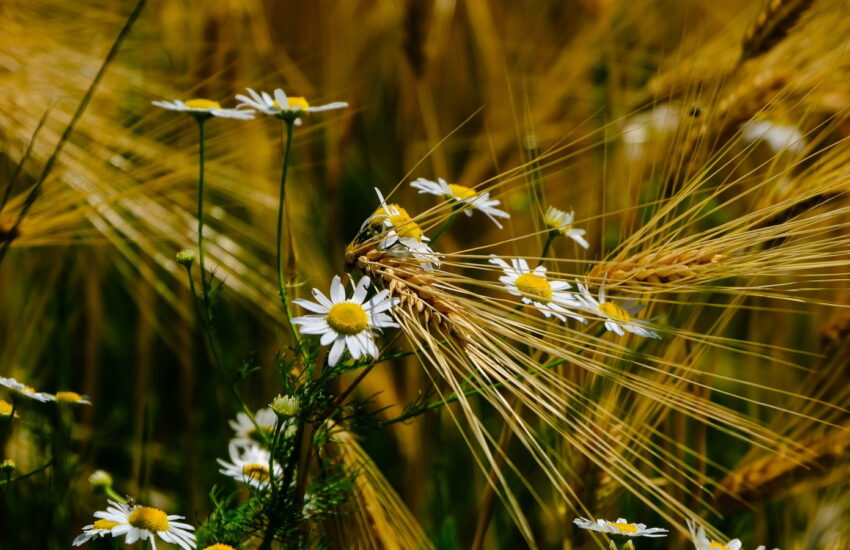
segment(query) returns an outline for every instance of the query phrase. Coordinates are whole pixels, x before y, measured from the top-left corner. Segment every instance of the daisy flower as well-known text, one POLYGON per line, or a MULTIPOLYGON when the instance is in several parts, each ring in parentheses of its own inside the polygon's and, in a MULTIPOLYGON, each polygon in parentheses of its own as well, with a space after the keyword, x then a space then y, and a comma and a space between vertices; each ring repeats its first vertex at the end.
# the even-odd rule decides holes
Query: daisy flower
POLYGON ((13 378, 0 377, 0 386, 3 386, 29 398, 33 399, 40 402, 48 402, 57 400, 55 396, 44 392, 38 392, 33 388, 19 382, 13 378))
POLYGON ((268 115, 292 121, 297 125, 301 124, 301 117, 308 114, 344 108, 349 104, 345 102, 335 102, 318 106, 311 106, 304 97, 288 97, 282 89, 274 89, 273 96, 266 92, 259 92, 247 87, 248 96, 240 94, 235 97, 240 102, 239 107, 247 106, 268 115))
POLYGON ((471 207, 463 210, 468 217, 472 215, 471 209, 478 210, 487 215, 501 230, 502 226, 495 218, 510 218, 510 214, 505 211, 495 208, 500 204, 500 200, 490 199, 490 192, 479 193, 468 187, 456 184, 450 184, 440 177, 437 182, 423 178, 419 178, 410 185, 419 190, 419 194, 430 194, 443 197, 447 200, 454 200, 471 207))
POLYGON ((227 476, 247 484, 255 489, 262 490, 268 485, 272 478, 272 474, 276 479, 283 473, 276 461, 273 465, 273 473, 268 470, 271 456, 269 451, 251 443, 245 445, 232 440, 229 447, 230 463, 218 458, 217 461, 222 468, 218 471, 227 476))
POLYGON ((633 537, 643 536, 648 537, 666 537, 669 530, 661 528, 647 528, 645 524, 639 523, 629 523, 626 519, 620 518, 613 522, 599 519, 594 522, 585 518, 575 518, 572 522, 580 528, 611 534, 628 536, 633 537))
POLYGON ((98 519, 93 522, 93 524, 83 527, 83 533, 76 537, 73 542, 73 546, 80 546, 85 543, 94 538, 103 537, 107 535, 111 535, 112 528, 119 526, 119 523, 104 519, 98 519))
POLYGON ((74 540, 73 545, 78 546, 95 537, 110 534, 114 537, 125 535, 125 544, 132 544, 138 540, 150 540, 152 549, 156 550, 156 536, 168 543, 178 545, 185 550, 193 550, 196 546, 194 528, 190 525, 175 520, 184 519, 181 515, 167 515, 165 511, 155 508, 138 505, 131 505, 109 500, 107 510, 97 512, 93 515, 103 521, 98 521, 84 529, 83 533, 74 540))
POLYGON ((418 261, 423 269, 431 271, 440 265, 440 257, 427 245, 428 239, 421 228, 412 218, 403 207, 397 204, 387 204, 381 192, 375 187, 381 206, 372 215, 368 217, 361 227, 361 231, 370 226, 379 233, 384 232, 383 238, 378 245, 378 250, 386 252, 389 257, 412 258, 418 261))
POLYGON ((540 265, 532 270, 524 259, 511 259, 510 265, 502 259, 492 255, 489 262, 502 268, 504 275, 498 279, 506 288, 510 294, 521 297, 521 302, 534 306, 546 317, 554 316, 562 321, 566 321, 566 315, 581 322, 587 322, 584 318, 569 309, 581 306, 574 294, 565 291, 570 288, 570 284, 564 281, 550 281, 546 275, 546 268, 540 265))
POLYGON ((365 275, 357 284, 351 298, 346 298, 346 292, 339 276, 334 276, 330 290, 330 299, 317 289, 313 288, 313 295, 317 302, 299 299, 292 302, 315 314, 294 318, 292 322, 300 326, 301 333, 321 335, 320 343, 324 346, 332 344, 327 363, 332 366, 339 361, 346 348, 355 360, 367 355, 377 359, 379 352, 374 340, 375 330, 400 326, 385 312, 399 303, 398 298, 390 298, 388 290, 384 289, 370 299, 366 298, 368 288, 371 282, 365 275))
POLYGON ((740 550, 742 546, 741 541, 736 538, 731 540, 724 544, 716 541, 711 541, 706 535, 704 527, 700 526, 698 530, 693 522, 687 521, 693 543, 696 550, 740 550))
POLYGON ((152 101, 153 105, 169 110, 184 112, 197 116, 228 118, 242 120, 249 120, 254 118, 254 111, 250 110, 234 109, 225 109, 216 101, 204 99, 192 99, 184 102, 180 100, 168 101, 152 101))
POLYGON ((236 419, 228 421, 230 426, 236 433, 232 442, 244 445, 255 444, 263 444, 272 437, 277 420, 277 416, 270 406, 256 411, 254 418, 255 424, 245 412, 240 412, 236 415, 236 419), (262 434, 257 433, 257 426, 262 434))
POLYGON ((594 298, 585 285, 578 283, 576 284, 582 294, 577 297, 582 308, 601 317, 604 321, 606 329, 622 336, 627 332, 650 338, 660 338, 657 332, 649 328, 645 322, 633 317, 643 307, 628 303, 620 305, 612 301, 607 301, 605 287, 601 285, 598 294, 598 299, 594 298))
POLYGON ((91 403, 86 396, 81 395, 75 392, 69 391, 60 391, 55 394, 55 398, 57 402, 73 404, 80 404, 91 405, 91 403))
POLYGON ((574 219, 574 212, 566 212, 553 207, 549 206, 544 216, 544 222, 551 230, 556 231, 562 235, 570 238, 587 250, 589 243, 585 240, 583 236, 586 232, 585 230, 572 228, 572 224, 574 219))

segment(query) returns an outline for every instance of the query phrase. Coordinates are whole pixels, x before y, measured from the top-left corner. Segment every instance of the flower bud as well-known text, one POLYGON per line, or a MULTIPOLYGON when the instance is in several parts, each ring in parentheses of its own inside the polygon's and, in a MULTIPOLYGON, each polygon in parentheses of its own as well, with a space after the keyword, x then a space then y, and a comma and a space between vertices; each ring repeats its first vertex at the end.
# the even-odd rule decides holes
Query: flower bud
POLYGON ((8 477, 13 473, 16 468, 16 463, 11 459, 5 459, 0 465, 0 470, 4 475, 8 477))
POLYGON ((300 412, 300 404, 298 398, 293 396, 288 396, 278 395, 271 404, 271 407, 278 416, 283 418, 295 416, 300 412))
POLYGON ((176 258, 177 262, 186 267, 190 267, 196 258, 196 251, 189 249, 185 249, 180 251, 176 254, 176 258))
POLYGON ((88 480, 95 492, 104 491, 108 488, 112 488, 113 480, 109 473, 103 470, 96 470, 89 476, 88 480))

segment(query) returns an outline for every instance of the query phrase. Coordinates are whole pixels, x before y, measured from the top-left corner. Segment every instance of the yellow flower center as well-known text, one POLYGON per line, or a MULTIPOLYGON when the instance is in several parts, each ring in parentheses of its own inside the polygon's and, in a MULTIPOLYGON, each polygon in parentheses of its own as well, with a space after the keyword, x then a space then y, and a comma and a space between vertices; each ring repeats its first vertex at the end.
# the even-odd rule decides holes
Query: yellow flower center
POLYGON ((627 523, 606 522, 611 526, 615 528, 619 531, 625 533, 629 533, 634 534, 638 533, 638 529, 636 525, 627 523))
POLYGON ((632 317, 624 308, 612 302, 601 302, 598 307, 601 312, 608 317, 617 321, 625 322, 629 322, 632 317))
POLYGON ((4 400, 0 400, 0 416, 9 416, 12 411, 12 404, 4 400))
POLYGON ((345 302, 334 305, 327 314, 327 321, 329 326, 337 332, 346 335, 354 335, 366 330, 369 326, 367 314, 361 305, 348 302, 345 302))
POLYGON ((454 197, 457 197, 463 199, 470 199, 474 198, 477 194, 474 190, 468 187, 456 184, 450 184, 448 185, 452 192, 454 197))
POLYGON ((377 209, 371 216, 379 221, 388 219, 398 235, 401 237, 412 238, 420 242, 423 235, 423 231, 418 224, 414 222, 406 210, 402 207, 396 204, 389 204, 386 209, 393 214, 388 216, 383 207, 377 209))
POLYGON ((515 283, 518 290, 525 296, 531 299, 546 302, 550 301, 553 295, 551 286, 546 279, 537 275, 530 273, 526 273, 521 275, 517 278, 515 283))
POLYGON ((310 106, 307 100, 303 97, 289 97, 288 99, 291 110, 297 108, 306 109, 310 107, 310 106))
MULTIPOLYGON (((310 107, 309 103, 307 101, 304 97, 289 97, 287 98, 289 105, 289 110, 299 109, 306 109, 310 107)), ((274 99, 273 106, 278 109, 282 109, 282 108, 276 99, 275 101, 274 99)))
POLYGON ((217 102, 212 100, 202 99, 192 99, 184 102, 186 106, 192 109, 221 109, 221 105, 217 102))
POLYGON ((169 530, 169 522, 167 518, 167 514, 163 511, 155 508, 142 506, 134 508, 128 517, 128 523, 132 526, 141 529, 160 532, 169 530))
POLYGON ((204 548, 203 550, 235 550, 235 548, 229 545, 220 543, 215 543, 204 548))
POLYGON ((55 396, 57 401, 75 403, 82 401, 83 399, 81 395, 75 392, 67 391, 56 392, 55 396))
POLYGON ((21 392, 26 393, 36 393, 36 391, 33 387, 26 385, 24 385, 22 390, 20 390, 21 392))
POLYGON ((246 478, 256 480, 262 482, 268 482, 270 478, 270 475, 268 467, 260 464, 252 463, 253 464, 248 464, 243 467, 243 476, 246 478))
POLYGON ((93 529, 110 530, 115 527, 119 525, 119 523, 112 521, 104 519, 99 519, 93 522, 93 529))
POLYGON ((728 550, 727 546, 721 543, 717 542, 711 542, 710 545, 711 549, 715 550, 728 550))

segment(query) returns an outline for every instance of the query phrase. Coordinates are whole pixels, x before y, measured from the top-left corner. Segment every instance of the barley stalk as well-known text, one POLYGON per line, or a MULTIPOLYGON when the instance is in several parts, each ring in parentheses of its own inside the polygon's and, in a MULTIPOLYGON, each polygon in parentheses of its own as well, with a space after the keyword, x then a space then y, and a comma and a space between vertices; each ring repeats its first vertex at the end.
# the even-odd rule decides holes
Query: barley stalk
POLYGON ((751 25, 746 32, 742 44, 741 62, 765 54, 786 37, 791 29, 800 18, 813 4, 813 0, 770 0, 751 25))

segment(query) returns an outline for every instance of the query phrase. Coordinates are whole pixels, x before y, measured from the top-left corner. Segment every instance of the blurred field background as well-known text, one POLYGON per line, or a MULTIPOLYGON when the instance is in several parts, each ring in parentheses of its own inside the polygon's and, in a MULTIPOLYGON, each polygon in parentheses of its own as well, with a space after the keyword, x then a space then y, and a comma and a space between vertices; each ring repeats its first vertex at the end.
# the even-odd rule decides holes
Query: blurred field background
MULTIPOLYGON (((483 217, 461 218, 441 240, 441 250, 472 248, 541 229, 540 208, 550 204, 576 211, 578 226, 588 230, 589 252, 558 241, 555 254, 580 261, 562 269, 584 274, 634 231, 658 203, 684 165, 674 147, 710 113, 724 120, 699 145, 704 164, 723 165, 718 179, 732 183, 717 205, 752 185, 755 191, 701 219, 702 230, 779 199, 807 161, 740 138, 739 125, 755 116, 794 126, 806 136, 807 152, 846 150, 850 16, 841 0, 817 0, 783 42, 740 66, 742 36, 764 6, 762 2, 682 0, 357 1, 151 0, 106 76, 18 233, 10 234, 17 212, 133 4, 123 1, 6 0, 0 3, 0 191, 5 191, 43 115, 48 114, 0 217, 0 240, 11 239, 11 250, 0 266, 0 372, 51 392, 69 388, 88 395, 94 405, 76 411, 66 462, 0 493, 0 547, 64 549, 102 503, 85 480, 95 468, 110 471, 118 491, 178 511, 197 524, 211 511, 207 491, 223 481, 214 458, 224 457, 235 407, 213 371, 196 325, 185 274, 173 259, 176 250, 195 247, 196 129, 190 118, 152 108, 152 99, 207 97, 232 107, 236 92, 281 87, 314 103, 345 100, 351 109, 311 119, 297 132, 289 194, 290 255, 308 289, 342 272, 344 247, 376 205, 373 186, 386 191, 403 182, 393 200, 418 213, 434 203, 406 186, 414 177, 440 177, 471 186, 525 164, 528 185, 509 186, 499 197, 514 217, 503 233, 483 217), (672 131, 640 121, 662 105, 673 105, 684 122, 672 131), (557 159, 541 169, 525 163, 558 146, 557 159), (740 114, 721 102, 738 92, 740 114), (542 186, 546 204, 538 203, 531 181, 542 186), (640 140, 623 130, 642 123, 640 140)), ((838 278, 799 289, 799 304, 764 296, 704 293, 698 301, 724 306, 681 306, 665 319, 672 324, 763 345, 772 359, 712 348, 699 362, 716 373, 722 404, 725 391, 808 414, 771 428, 815 451, 801 465, 671 414, 657 428, 670 436, 664 445, 705 480, 708 498, 723 481, 743 498, 714 501, 725 517, 706 519, 750 548, 762 543, 787 549, 850 549, 848 378, 847 314, 830 305, 848 303, 847 283, 838 278), (709 469, 685 455, 682 445, 709 457, 709 469), (797 392, 823 400, 804 403, 797 392)), ((250 405, 260 409, 279 391, 273 359, 286 337, 275 296, 274 237, 281 141, 280 125, 263 118, 252 122, 214 120, 208 125, 209 261, 225 284, 219 305, 227 354, 261 367, 242 386, 250 405)), ((361 443, 440 550, 472 546, 486 482, 447 415, 437 413, 360 434, 361 443)), ((414 358, 379 365, 358 389, 383 419, 395 417, 431 385, 414 358)), ((594 542, 574 535, 571 512, 552 502, 546 514, 527 495, 520 495, 542 548, 591 548, 594 542)), ((599 516, 657 524, 659 518, 614 484, 598 479, 581 489, 599 516)), ((3 454, 28 472, 51 455, 46 426, 23 418, 3 443, 3 454)), ((483 548, 520 548, 525 543, 498 502, 483 548)), ((681 532, 642 545, 638 548, 689 548, 681 532)), ((673 487, 683 502, 704 514, 699 496, 673 487)), ((769 407, 745 411, 771 426, 769 407)), ((508 243, 497 250, 505 254, 538 254, 508 243)), ((688 355, 687 345, 673 341, 669 357, 688 355)), ((605 398, 616 409, 619 397, 613 389, 605 398)), ((636 423, 650 413, 632 409, 636 423)))

